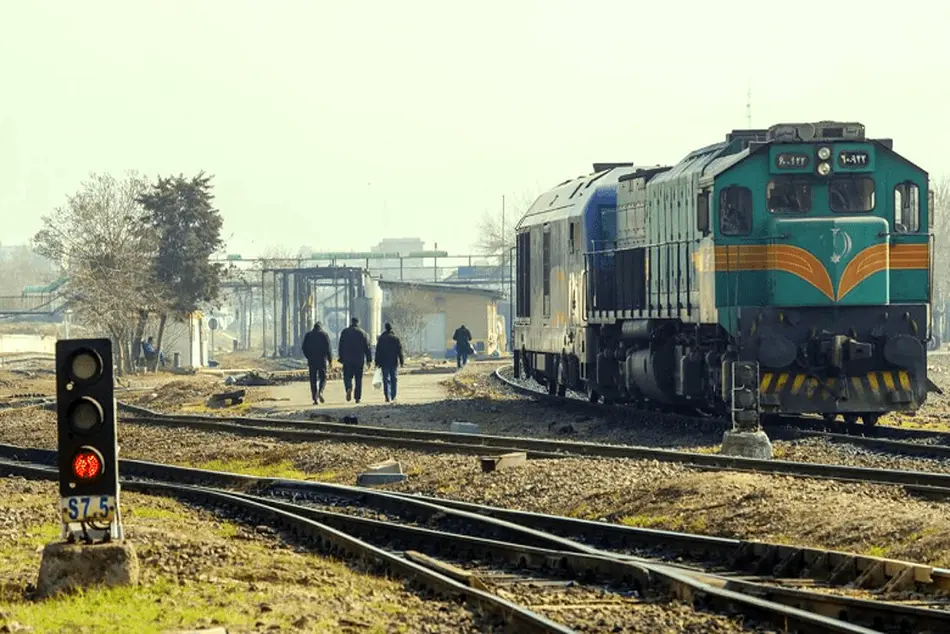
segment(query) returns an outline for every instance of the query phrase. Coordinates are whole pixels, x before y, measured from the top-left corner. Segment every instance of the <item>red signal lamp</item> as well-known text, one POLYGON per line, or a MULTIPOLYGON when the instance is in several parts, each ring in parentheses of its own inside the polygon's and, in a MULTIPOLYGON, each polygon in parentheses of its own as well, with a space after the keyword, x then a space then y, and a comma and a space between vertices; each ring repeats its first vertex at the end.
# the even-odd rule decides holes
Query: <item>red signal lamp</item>
POLYGON ((104 459, 100 452, 91 447, 82 447, 74 456, 72 460, 72 471, 74 476, 81 481, 90 481, 99 477, 104 472, 104 459))

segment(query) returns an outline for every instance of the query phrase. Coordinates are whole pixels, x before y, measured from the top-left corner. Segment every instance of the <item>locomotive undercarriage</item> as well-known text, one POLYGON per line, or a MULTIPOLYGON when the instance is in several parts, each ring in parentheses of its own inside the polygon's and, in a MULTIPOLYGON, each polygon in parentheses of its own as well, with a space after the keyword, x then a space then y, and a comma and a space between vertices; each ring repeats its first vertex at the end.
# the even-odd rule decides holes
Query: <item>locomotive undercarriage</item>
POLYGON ((872 425, 884 411, 917 411, 934 385, 927 380, 925 343, 927 310, 925 305, 894 305, 796 308, 746 307, 738 309, 738 337, 732 337, 718 325, 685 324, 676 320, 631 320, 588 328, 584 360, 566 351, 559 354, 533 353, 523 349, 516 354, 516 367, 548 386, 549 393, 563 395, 568 388, 587 393, 591 399, 633 404, 638 407, 662 409, 697 409, 726 416, 731 408, 731 369, 733 361, 756 361, 759 365, 759 407, 762 415, 820 414, 830 419, 842 414, 848 423, 860 418, 872 425))

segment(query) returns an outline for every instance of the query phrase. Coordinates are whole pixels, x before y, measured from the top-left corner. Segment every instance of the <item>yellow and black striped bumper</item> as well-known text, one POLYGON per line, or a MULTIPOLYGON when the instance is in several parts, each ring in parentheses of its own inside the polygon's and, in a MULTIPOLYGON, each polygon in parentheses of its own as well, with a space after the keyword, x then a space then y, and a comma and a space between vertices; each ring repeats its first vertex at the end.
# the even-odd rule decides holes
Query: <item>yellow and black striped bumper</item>
POLYGON ((789 372, 762 372, 760 382, 760 400, 763 411, 784 413, 892 411, 917 409, 923 399, 917 395, 925 395, 926 391, 916 387, 915 377, 905 370, 887 370, 842 377, 822 377, 812 374, 789 372))

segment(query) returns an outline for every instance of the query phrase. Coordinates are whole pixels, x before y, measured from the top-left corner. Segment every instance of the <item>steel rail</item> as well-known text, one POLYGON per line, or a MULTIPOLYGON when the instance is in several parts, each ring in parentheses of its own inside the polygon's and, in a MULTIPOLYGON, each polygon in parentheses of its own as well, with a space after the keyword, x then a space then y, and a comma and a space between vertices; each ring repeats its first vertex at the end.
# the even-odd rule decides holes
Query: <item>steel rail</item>
POLYGON ((925 457, 950 458, 950 445, 930 444, 874 437, 851 435, 820 431, 804 431, 792 430, 795 434, 801 437, 815 437, 822 438, 831 442, 861 446, 873 449, 903 454, 925 457))
MULTIPOLYGON (((565 571, 579 578, 605 577, 612 582, 633 581, 641 592, 650 581, 641 558, 619 558, 613 553, 591 554, 552 550, 411 526, 372 519, 263 498, 270 504, 304 515, 366 540, 395 541, 398 548, 415 548, 430 554, 467 559, 492 560, 532 570, 565 571)), ((714 587, 721 587, 851 623, 897 631, 906 631, 909 625, 916 631, 938 631, 950 629, 950 612, 803 590, 697 572, 679 567, 659 565, 659 570, 668 570, 714 587)), ((685 589, 668 589, 672 594, 681 593, 685 589)))
MULTIPOLYGON (((341 553, 366 562, 372 566, 417 583, 442 596, 453 598, 460 597, 501 618, 516 632, 535 632, 547 634, 571 634, 573 630, 499 596, 464 584, 429 568, 372 545, 329 526, 286 509, 223 491, 164 482, 129 481, 123 478, 122 487, 129 491, 178 497, 207 505, 226 506, 287 529, 294 537, 313 543, 320 549, 331 554, 341 553)), ((56 470, 45 466, 27 465, 1 461, 0 470, 30 477, 55 480, 58 475, 56 470)))
POLYGON ((377 446, 385 446, 428 451, 479 454, 523 451, 531 458, 588 457, 642 459, 684 464, 700 468, 765 473, 860 483, 903 486, 908 491, 938 498, 950 497, 950 473, 903 470, 891 470, 857 466, 760 459, 626 445, 605 444, 590 442, 473 434, 350 425, 339 423, 247 418, 223 418, 171 415, 153 413, 123 420, 172 427, 189 427, 248 436, 269 437, 292 441, 309 442, 326 440, 354 442, 377 446))
MULTIPOLYGON (((896 585, 913 582, 943 591, 950 590, 950 570, 904 561, 832 550, 726 538, 656 529, 643 528, 491 506, 421 495, 390 491, 389 495, 439 504, 446 507, 494 517, 527 527, 579 541, 598 549, 662 551, 673 551, 676 556, 705 559, 712 558, 724 562, 731 568, 780 577, 793 577, 808 573, 809 578, 821 578, 834 585, 845 585, 854 582, 867 572, 875 572, 882 587, 893 579, 896 585)), ((864 583, 872 581, 869 574, 864 583)))
MULTIPOLYGON (((826 434, 836 434, 847 437, 903 441, 919 440, 924 441, 936 440, 950 445, 950 432, 933 430, 909 429, 883 425, 870 426, 829 423, 820 418, 801 416, 781 416, 773 421, 767 420, 763 422, 763 427, 778 430, 795 435, 804 432, 816 432, 826 434), (839 434, 843 429, 847 434, 839 434)), ((524 386, 505 376, 498 367, 491 375, 493 379, 519 394, 562 407, 566 406, 587 413, 625 415, 640 414, 666 417, 672 422, 697 424, 716 427, 724 431, 733 428, 728 421, 711 416, 654 410, 639 409, 625 405, 609 405, 594 403, 581 399, 555 396, 539 389, 524 386)), ((890 445, 890 449, 898 449, 902 445, 890 445)), ((912 452, 913 448, 908 448, 907 452, 912 452)), ((888 447, 885 443, 879 447, 888 447)))
MULTIPOLYGON (((362 505, 371 504, 376 509, 397 515, 411 514, 422 523, 448 517, 485 526, 488 521, 496 532, 516 533, 518 542, 569 550, 585 551, 591 548, 663 548, 703 556, 717 555, 734 566, 742 564, 761 573, 772 567, 787 575, 809 569, 816 571, 821 567, 840 582, 849 582, 878 565, 884 566, 884 578, 891 579, 910 569, 914 583, 936 583, 942 588, 950 589, 950 571, 939 571, 935 576, 933 567, 885 558, 818 549, 738 540, 621 525, 503 508, 427 496, 331 483, 252 476, 143 461, 123 459, 119 465, 125 478, 183 482, 243 491, 264 491, 290 498, 323 496, 362 505), (577 538, 595 546, 577 543, 577 538)), ((55 465, 56 451, 0 444, 0 457, 15 461, 55 465)))
MULTIPOLYGON (((465 596, 507 617, 507 621, 519 631, 562 632, 571 630, 487 592, 480 591, 351 536, 322 522, 329 520, 346 524, 349 530, 361 525, 366 536, 392 530, 390 523, 314 510, 262 498, 205 488, 162 482, 123 479, 123 487, 132 491, 172 495, 219 505, 227 505, 283 525, 293 534, 316 540, 326 551, 342 550, 445 593, 465 596)), ((766 621, 798 632, 833 633, 870 633, 874 630, 834 618, 736 591, 729 587, 729 581, 707 575, 700 578, 669 567, 622 560, 610 555, 596 552, 571 552, 562 552, 515 543, 496 543, 489 550, 497 555, 498 549, 518 553, 519 563, 526 562, 529 556, 536 562, 581 574, 606 573, 613 578, 632 579, 654 589, 662 589, 678 599, 728 613, 737 610, 751 618, 766 621)), ((909 619, 940 618, 941 614, 950 622, 950 615, 931 610, 866 602, 867 615, 905 622, 909 619)), ((0 467, 5 471, 49 479, 57 477, 54 468, 3 461, 0 467)), ((408 533, 417 533, 416 544, 432 543, 433 532, 402 526, 397 529, 404 537, 408 533)), ((744 589, 787 600, 781 589, 766 588, 746 582, 744 589)), ((479 544, 484 551, 491 541, 464 536, 455 536, 470 549, 479 544)), ((816 596, 814 605, 825 606, 827 600, 816 596)), ((805 600, 801 596, 815 593, 797 591, 799 604, 805 600)), ((448 539, 446 533, 439 533, 441 539, 448 539)))

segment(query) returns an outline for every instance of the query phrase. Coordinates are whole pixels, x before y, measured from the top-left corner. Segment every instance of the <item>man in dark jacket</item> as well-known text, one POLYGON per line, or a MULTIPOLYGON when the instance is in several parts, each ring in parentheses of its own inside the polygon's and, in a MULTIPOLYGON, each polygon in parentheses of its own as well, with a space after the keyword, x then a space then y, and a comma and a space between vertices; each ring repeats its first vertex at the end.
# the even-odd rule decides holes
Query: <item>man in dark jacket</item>
POLYGON ((391 323, 385 323, 384 332, 378 337, 375 353, 375 363, 382 373, 384 398, 386 402, 395 401, 397 385, 397 366, 404 366, 404 359, 401 341, 392 331, 391 323))
POLYGON ((453 339, 456 343, 457 361, 457 367, 460 368, 467 364, 468 356, 471 350, 470 343, 473 336, 463 323, 453 334, 453 339))
POLYGON ((355 379, 355 400, 358 404, 361 399, 364 364, 370 364, 372 360, 368 334, 359 327, 359 319, 354 317, 351 321, 351 325, 342 331, 339 338, 338 351, 338 357, 343 366, 344 385, 346 390, 346 400, 350 401, 354 395, 352 387, 355 379))
POLYGON ((310 386, 314 405, 325 401, 323 394, 327 378, 327 368, 332 362, 331 346, 328 334, 323 330, 320 322, 316 322, 312 330, 305 335, 301 345, 302 351, 308 362, 310 386))

